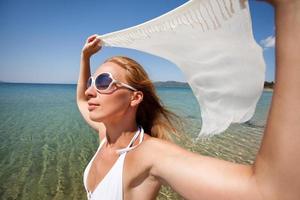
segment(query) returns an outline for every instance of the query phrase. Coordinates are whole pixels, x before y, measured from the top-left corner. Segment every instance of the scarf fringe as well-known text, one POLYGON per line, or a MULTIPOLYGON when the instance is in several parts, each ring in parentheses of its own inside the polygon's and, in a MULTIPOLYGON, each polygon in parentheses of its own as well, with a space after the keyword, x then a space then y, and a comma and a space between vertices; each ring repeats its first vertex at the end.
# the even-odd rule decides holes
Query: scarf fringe
POLYGON ((176 28, 179 26, 186 26, 194 28, 200 26, 202 32, 207 32, 216 30, 222 27, 224 23, 234 16, 236 10, 247 8, 242 4, 245 4, 246 0, 192 0, 179 7, 159 17, 139 25, 126 29, 103 35, 101 37, 105 42, 105 46, 125 46, 129 45, 138 39, 143 39, 150 38, 154 33, 158 33, 167 31, 171 31, 176 32, 176 28))

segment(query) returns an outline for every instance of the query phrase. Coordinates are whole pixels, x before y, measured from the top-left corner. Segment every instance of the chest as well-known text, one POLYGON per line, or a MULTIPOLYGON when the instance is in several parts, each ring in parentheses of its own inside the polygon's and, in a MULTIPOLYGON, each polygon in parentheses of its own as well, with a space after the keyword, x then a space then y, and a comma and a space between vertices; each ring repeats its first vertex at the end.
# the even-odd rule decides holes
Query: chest
POLYGON ((117 174, 117 179, 123 182, 123 186, 125 194, 130 188, 135 187, 139 185, 145 181, 149 175, 147 168, 147 164, 145 163, 143 158, 139 158, 136 152, 132 151, 123 154, 123 158, 117 154, 113 152, 99 152, 96 156, 91 164, 87 179, 87 187, 89 191, 94 191, 99 184, 106 178, 109 178, 113 173, 117 174))

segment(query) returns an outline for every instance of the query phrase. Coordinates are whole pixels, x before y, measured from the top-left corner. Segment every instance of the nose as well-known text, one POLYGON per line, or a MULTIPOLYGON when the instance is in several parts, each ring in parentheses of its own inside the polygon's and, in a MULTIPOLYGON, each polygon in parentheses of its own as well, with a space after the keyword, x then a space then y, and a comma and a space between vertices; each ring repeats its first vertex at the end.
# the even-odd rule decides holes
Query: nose
POLYGON ((97 92, 95 88, 96 87, 91 86, 89 87, 85 90, 85 93, 86 97, 92 98, 90 97, 96 97, 97 96, 97 92))

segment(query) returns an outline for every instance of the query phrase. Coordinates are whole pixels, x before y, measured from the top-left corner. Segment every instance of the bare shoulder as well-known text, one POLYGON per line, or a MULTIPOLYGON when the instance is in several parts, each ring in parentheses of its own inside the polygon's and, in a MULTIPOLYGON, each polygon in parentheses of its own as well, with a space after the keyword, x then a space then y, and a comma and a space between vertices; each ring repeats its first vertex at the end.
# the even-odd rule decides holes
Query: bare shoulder
POLYGON ((153 137, 147 134, 145 134, 144 137, 144 139, 141 145, 140 144, 140 149, 145 153, 149 153, 153 154, 154 153, 158 153, 162 151, 164 151, 168 149, 170 150, 175 149, 182 149, 181 147, 174 143, 170 141, 165 140, 153 137))
POLYGON ((143 146, 145 149, 145 151, 149 151, 153 153, 153 151, 160 153, 166 153, 170 154, 175 153, 193 153, 173 142, 149 136, 148 134, 146 139, 145 137, 144 145, 143 146))
MULTIPOLYGON (((165 146, 166 144, 171 143, 161 139, 153 137, 148 134, 144 134, 144 138, 141 144, 137 146, 138 147, 134 149, 134 152, 135 156, 136 156, 143 159, 143 163, 147 163, 148 166, 151 166, 154 159, 157 158, 157 154, 159 154, 165 146)), ((138 141, 135 142, 138 144, 138 141)))
POLYGON ((174 156, 178 157, 179 156, 185 156, 188 154, 195 154, 189 151, 170 141, 165 140, 153 137, 147 134, 145 134, 143 142, 140 144, 138 148, 136 148, 136 153, 139 154, 139 157, 143 157, 145 162, 152 166, 157 162, 167 157, 174 156))
POLYGON ((141 145, 141 148, 143 148, 143 150, 150 151, 154 152, 153 151, 153 147, 163 146, 164 144, 168 143, 167 141, 157 138, 153 137, 148 134, 145 134, 144 137, 144 139, 141 145))

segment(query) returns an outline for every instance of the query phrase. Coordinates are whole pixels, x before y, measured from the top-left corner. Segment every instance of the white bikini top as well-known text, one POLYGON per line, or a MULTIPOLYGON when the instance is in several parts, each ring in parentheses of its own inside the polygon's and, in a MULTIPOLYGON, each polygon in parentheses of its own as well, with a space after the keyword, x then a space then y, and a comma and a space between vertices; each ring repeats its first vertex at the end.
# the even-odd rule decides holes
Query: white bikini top
POLYGON ((84 174, 83 180, 87 195, 88 200, 122 200, 123 198, 123 166, 125 157, 127 152, 133 149, 138 146, 142 142, 144 134, 144 129, 140 126, 139 126, 137 131, 126 148, 120 149, 116 151, 120 155, 117 160, 102 180, 96 187, 93 192, 87 190, 87 178, 92 164, 94 159, 101 148, 106 141, 106 137, 102 140, 96 152, 85 169, 84 174), (140 137, 139 144, 135 146, 131 146, 137 138, 139 135, 140 137))

